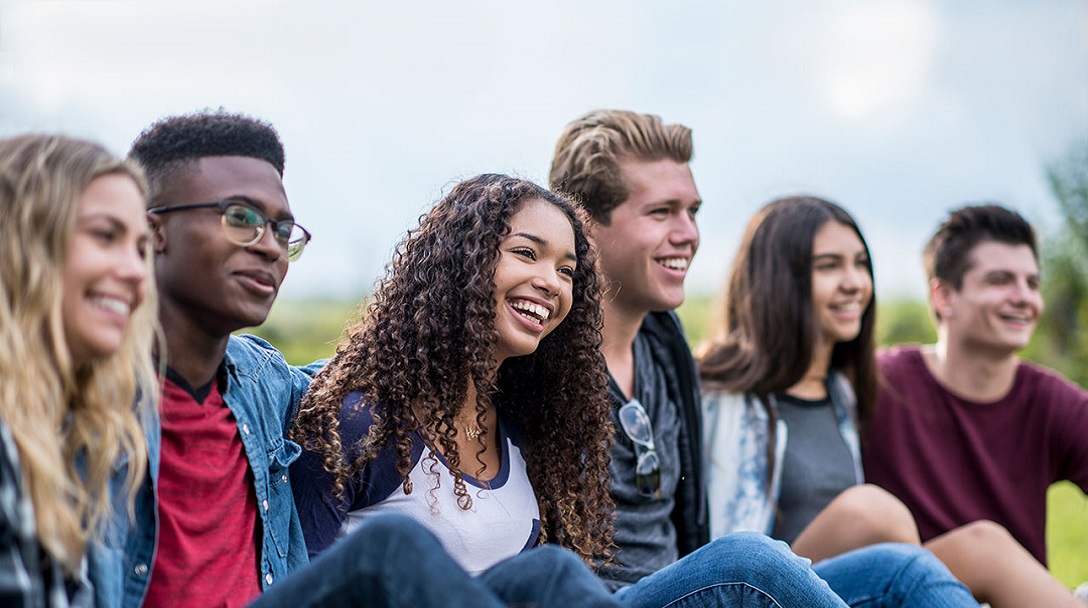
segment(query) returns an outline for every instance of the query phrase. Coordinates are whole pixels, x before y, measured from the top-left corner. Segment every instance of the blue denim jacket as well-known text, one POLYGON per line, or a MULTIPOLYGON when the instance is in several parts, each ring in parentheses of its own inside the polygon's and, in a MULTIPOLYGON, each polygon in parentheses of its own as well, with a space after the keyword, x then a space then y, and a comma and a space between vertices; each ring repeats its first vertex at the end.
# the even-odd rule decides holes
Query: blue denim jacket
MULTIPOLYGON (((262 527, 261 584, 264 590, 309 561, 290 485, 288 466, 301 454, 300 446, 284 437, 293 421, 301 397, 323 362, 317 362, 303 368, 290 367, 279 352, 266 341, 252 335, 230 336, 225 359, 227 375, 224 401, 234 415, 254 479, 254 488, 262 527)), ((159 471, 161 432, 156 414, 146 425, 150 462, 148 474, 136 497, 134 523, 128 516, 123 496, 115 496, 114 504, 119 506, 101 542, 95 544, 89 551, 89 575, 94 584, 97 604, 104 607, 135 608, 141 604, 149 582, 157 538, 157 501, 155 486, 159 471)), ((115 488, 120 488, 127 463, 119 463, 115 476, 115 488)))

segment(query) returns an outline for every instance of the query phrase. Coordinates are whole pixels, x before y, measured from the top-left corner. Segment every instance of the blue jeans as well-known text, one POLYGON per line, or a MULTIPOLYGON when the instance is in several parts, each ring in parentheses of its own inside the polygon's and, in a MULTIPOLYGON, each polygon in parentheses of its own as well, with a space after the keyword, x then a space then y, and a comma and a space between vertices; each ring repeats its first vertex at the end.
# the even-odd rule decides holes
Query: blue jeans
POLYGON ((860 549, 817 563, 812 569, 849 605, 856 608, 891 608, 904 607, 937 608, 966 607, 978 608, 979 604, 964 585, 958 581, 932 553, 918 546, 902 544, 879 544, 860 549))
POLYGON ((632 608, 805 607, 902 608, 924 608, 979 607, 968 591, 931 553, 917 546, 892 544, 874 545, 823 561, 810 569, 809 560, 795 556, 785 543, 755 533, 739 532, 719 539, 654 574, 615 592, 623 606, 632 608))
POLYGON ((510 605, 539 608, 569 608, 573 606, 611 608, 619 606, 594 574, 574 554, 556 547, 543 547, 529 550, 502 562, 475 578, 471 577, 454 561, 430 532, 409 518, 398 515, 383 515, 369 519, 348 537, 337 542, 308 565, 267 590, 251 604, 251 608, 363 607, 368 608, 500 608, 510 605))
POLYGON ((795 607, 818 608, 824 607, 845 608, 846 604, 810 569, 808 560, 794 555, 786 544, 756 533, 738 532, 716 540, 657 572, 615 592, 615 596, 625 608, 644 608, 795 607))

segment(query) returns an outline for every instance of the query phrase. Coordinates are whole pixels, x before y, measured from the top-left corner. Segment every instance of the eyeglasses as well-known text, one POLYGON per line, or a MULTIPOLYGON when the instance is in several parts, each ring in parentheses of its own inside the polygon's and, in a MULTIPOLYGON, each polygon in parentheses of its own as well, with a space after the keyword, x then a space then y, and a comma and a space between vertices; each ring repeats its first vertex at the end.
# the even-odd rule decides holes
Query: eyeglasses
POLYGON ((311 236, 308 231, 290 219, 280 220, 273 220, 251 205, 235 201, 217 201, 211 202, 149 208, 148 213, 164 213, 205 208, 219 208, 221 215, 222 228, 227 238, 233 243, 242 247, 252 246, 262 238, 267 225, 271 225, 274 239, 286 250, 288 261, 295 261, 300 257, 311 236))
POLYGON ((618 415, 620 423, 627 437, 635 444, 637 457, 636 466, 636 485, 640 494, 647 497, 660 498, 661 485, 660 464, 653 437, 653 431, 651 422, 643 405, 636 399, 632 399, 619 408, 618 415))

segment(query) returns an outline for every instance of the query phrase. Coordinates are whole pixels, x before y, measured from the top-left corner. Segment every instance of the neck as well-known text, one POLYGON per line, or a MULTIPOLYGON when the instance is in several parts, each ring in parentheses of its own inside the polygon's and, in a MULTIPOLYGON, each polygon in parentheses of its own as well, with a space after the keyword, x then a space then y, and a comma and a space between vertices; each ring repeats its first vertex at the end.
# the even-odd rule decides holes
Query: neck
POLYGON ((160 305, 159 317, 165 337, 166 348, 165 363, 192 386, 203 386, 212 380, 225 355, 230 334, 212 334, 206 331, 184 314, 179 308, 163 300, 160 305))
POLYGON ((945 331, 940 331, 937 343, 923 350, 923 356, 930 371, 938 381, 956 395, 970 400, 984 403, 996 401, 1008 394, 1012 387, 1020 361, 1015 352, 998 352, 991 349, 975 348, 966 343, 950 340, 945 331))
POLYGON ((478 423, 476 410, 478 393, 474 383, 470 378, 467 389, 465 399, 455 419, 463 432, 463 427, 480 428, 485 428, 490 433, 494 433, 497 429, 497 418, 494 403, 484 415, 483 426, 478 423))
POLYGON ((622 309, 610 301, 602 303, 603 326, 602 331, 603 344, 601 350, 605 357, 608 370, 626 396, 630 397, 634 388, 634 367, 633 344, 643 321, 648 313, 644 311, 633 312, 622 309))
POLYGON ((787 394, 800 398, 810 400, 818 400, 827 397, 826 380, 829 370, 833 345, 816 344, 809 367, 800 381, 786 390, 787 394))

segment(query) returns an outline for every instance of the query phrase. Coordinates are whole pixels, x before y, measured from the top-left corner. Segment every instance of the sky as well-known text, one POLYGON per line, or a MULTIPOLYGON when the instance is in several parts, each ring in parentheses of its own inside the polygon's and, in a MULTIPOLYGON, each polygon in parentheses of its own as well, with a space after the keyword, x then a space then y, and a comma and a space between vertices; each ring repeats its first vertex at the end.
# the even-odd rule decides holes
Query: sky
POLYGON ((797 2, 765 1, 554 0, 544 3, 418 0, 409 4, 370 1, 206 0, 0 0, 0 136, 32 131, 61 132, 97 140, 121 155, 144 128, 163 116, 219 107, 269 120, 278 128, 287 150, 286 189, 296 220, 315 235, 302 258, 293 264, 280 294, 284 298, 355 298, 370 291, 397 243, 427 209, 460 180, 484 172, 505 172, 545 184, 555 141, 565 124, 592 109, 619 108, 651 113, 692 127, 695 147, 692 169, 704 204, 699 216, 702 242, 688 277, 689 292, 711 294, 719 290, 748 218, 761 206, 777 196, 809 192, 836 201, 854 214, 873 252, 878 298, 925 297, 920 248, 947 210, 968 202, 999 201, 1020 211, 1047 233, 1061 221, 1045 180, 1045 166, 1088 137, 1088 2, 1080 0, 1011 1, 838 0, 797 2))

